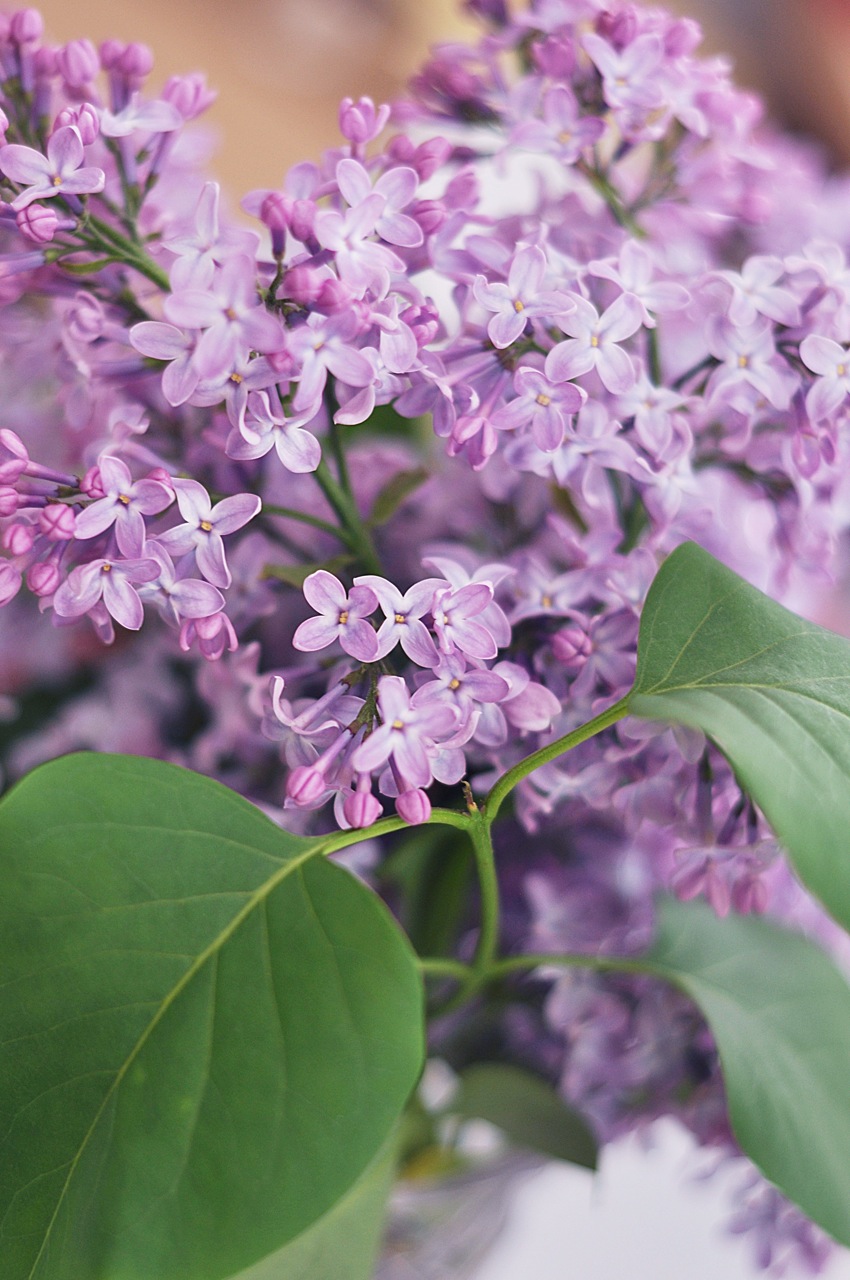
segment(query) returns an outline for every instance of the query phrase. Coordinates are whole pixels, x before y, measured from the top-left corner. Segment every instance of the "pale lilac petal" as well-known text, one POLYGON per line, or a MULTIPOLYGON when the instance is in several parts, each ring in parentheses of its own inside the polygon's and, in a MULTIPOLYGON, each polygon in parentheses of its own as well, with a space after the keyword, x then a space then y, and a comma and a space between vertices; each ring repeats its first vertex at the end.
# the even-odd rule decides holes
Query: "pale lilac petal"
POLYGON ((350 386, 363 387, 370 385, 375 377, 375 372, 369 360, 356 349, 342 346, 334 346, 327 349, 324 353, 327 367, 333 375, 350 386))
POLYGON ((70 175, 63 177, 60 190, 64 193, 73 194, 96 194, 104 189, 106 178, 105 173, 102 169, 95 167, 87 167, 78 170, 70 175))
POLYGON ((52 168, 48 160, 40 153, 32 148, 17 144, 9 144, 0 148, 0 170, 14 182, 29 186, 42 184, 46 187, 52 182, 52 168))
POLYGON ((641 327, 643 316, 643 309, 639 300, 632 294, 625 293, 620 295, 604 314, 599 325, 599 333, 600 339, 604 338, 606 344, 620 342, 631 336, 641 327))
POLYGON ((495 641, 490 633, 484 626, 470 619, 464 619, 452 625, 452 638, 458 647, 469 656, 485 660, 495 657, 497 652, 497 647, 495 641))
POLYGON ((347 599, 342 583, 333 575, 326 570, 320 569, 311 574, 305 579, 302 589, 306 600, 316 612, 336 616, 346 607, 347 599))
MULTIPOLYGON (((375 185, 375 190, 386 197, 387 205, 397 210, 404 209, 411 201, 416 193, 419 182, 419 177, 415 169, 408 166, 398 166, 387 171, 379 178, 375 185)), ((347 160, 340 163, 346 164, 347 160)))
POLYGON ((84 540, 95 537, 110 527, 115 521, 118 515, 118 505, 114 497, 108 496, 93 503, 77 514, 75 519, 74 532, 75 537, 84 540))
POLYGON ((397 212, 390 215, 383 216, 378 223, 378 230, 381 237, 389 243, 399 247, 412 248, 420 246, 424 243, 424 234, 419 224, 410 216, 397 212))
POLYGON ((432 668, 436 666, 439 660, 439 653, 430 634, 424 624, 418 618, 410 617, 405 623, 399 626, 401 647, 408 657, 414 662, 423 667, 432 668))
POLYGON ((227 535, 241 528, 257 515, 261 509, 262 503, 258 496, 251 494, 237 494, 224 499, 217 504, 209 518, 218 534, 227 535))
POLYGON ((541 249, 536 246, 530 246, 517 251, 511 266, 508 279, 508 287, 513 295, 530 299, 537 293, 544 276, 547 264, 545 255, 541 249))
POLYGON ((389 758, 392 750, 392 742, 395 732, 389 724, 384 724, 377 729, 357 748, 352 757, 352 764, 355 770, 359 772, 370 773, 383 766, 389 758))
POLYGON ((404 607, 402 594, 394 584, 379 575, 370 574, 358 576, 354 580, 355 587, 364 586, 371 590, 378 604, 388 618, 393 616, 396 612, 404 612, 404 607))
POLYGON ((375 660, 378 649, 377 635, 370 623, 361 618, 355 618, 343 627, 339 636, 341 646, 347 653, 361 661, 370 662, 375 660))
POLYGON ((846 362, 850 368, 850 355, 838 342, 820 335, 807 335, 800 344, 800 355, 803 361, 810 370, 820 375, 834 375, 838 366, 846 362))
POLYGON ((366 199, 372 192, 372 185, 366 170, 359 162, 351 158, 343 158, 336 166, 336 179, 340 192, 348 205, 354 207, 366 199))
POLYGON ((494 346, 500 349, 506 348, 520 336, 525 328, 528 319, 523 308, 522 312, 513 308, 501 312, 489 321, 487 331, 490 339, 494 346))
POLYGON ((279 458, 284 467, 296 474, 305 474, 315 472, 321 460, 321 447, 318 440, 307 430, 296 427, 291 427, 276 434, 275 447, 279 458))
POLYGON ((118 517, 116 521, 116 540, 122 555, 129 557, 141 557, 146 534, 146 526, 141 512, 133 506, 124 507, 120 503, 117 509, 118 517))
POLYGON ((847 395, 847 389, 843 382, 836 379, 822 378, 811 387, 806 396, 806 409, 811 422, 819 422, 832 416, 845 400, 847 395))
POLYGON ((314 652, 325 648, 336 641, 339 629, 337 622, 332 621, 326 616, 321 616, 308 619, 300 624, 293 637, 293 646, 297 649, 304 652, 314 652))
POLYGON ((231 583, 231 575, 226 563, 223 541, 216 531, 210 531, 200 541, 195 542, 195 552, 197 565, 204 578, 218 587, 225 588, 229 587, 231 583))
POLYGON ((545 362, 545 372, 550 381, 557 383, 565 381, 588 372, 594 367, 596 360, 595 349, 590 347, 584 340, 571 338, 559 344, 548 353, 545 362))
POLYGON ((378 606, 378 598, 369 585, 358 584, 353 586, 348 596, 348 610, 350 615, 360 618, 365 618, 372 614, 378 606))
POLYGON ((130 342, 137 351, 148 357, 164 360, 174 360, 183 355, 192 346, 191 342, 181 330, 170 324, 154 321, 145 321, 134 325, 129 331, 130 342))
POLYGON ((615 344, 598 349, 597 370, 600 379, 607 390, 614 394, 623 394, 631 390, 637 381, 637 372, 628 354, 615 344))
POLYGON ((240 319, 239 327, 242 342, 254 350, 264 353, 279 350, 283 344, 283 331, 277 318, 262 307, 254 307, 240 319))
POLYGON ((74 126, 68 125, 57 129, 51 136, 47 144, 47 158, 52 169, 65 177, 65 172, 69 170, 77 170, 82 163, 85 153, 80 133, 74 126))
POLYGON ((188 618, 198 618, 211 616, 223 608, 226 601, 219 590, 214 586, 198 579, 185 579, 175 583, 170 592, 170 596, 174 601, 181 616, 188 618))
POLYGON ((396 731, 392 745, 394 758, 406 782, 414 787, 426 787, 430 784, 432 776, 427 754, 424 746, 420 740, 412 734, 396 731))
POLYGON ((222 308, 220 302, 209 292, 191 289, 187 289, 166 298, 164 309, 167 319, 177 325, 192 329, 205 329, 220 320, 222 316, 222 308))
POLYGON ((199 526, 202 521, 210 521, 212 514, 212 508, 209 496, 206 490, 199 482, 189 479, 177 479, 174 484, 175 491, 178 507, 183 518, 188 522, 199 526))
POLYGON ((140 630, 144 619, 144 610, 139 596, 124 574, 113 571, 103 575, 103 601, 111 616, 120 624, 129 630, 140 630))
POLYGON ((532 423, 532 436, 539 449, 545 452, 554 452, 562 443, 565 432, 565 424, 563 416, 556 404, 550 404, 541 408, 534 415, 532 423))

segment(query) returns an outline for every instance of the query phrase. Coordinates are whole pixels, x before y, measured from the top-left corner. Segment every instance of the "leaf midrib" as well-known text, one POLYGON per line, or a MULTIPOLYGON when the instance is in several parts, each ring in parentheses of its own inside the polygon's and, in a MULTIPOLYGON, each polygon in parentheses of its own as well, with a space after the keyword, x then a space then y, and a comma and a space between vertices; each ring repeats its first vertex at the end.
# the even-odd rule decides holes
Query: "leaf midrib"
POLYGON ((279 870, 253 892, 242 908, 199 955, 159 1004, 156 1012, 119 1068, 78 1147, 70 1165, 38 1252, 28 1275, 28 1280, 34 1280, 59 1212, 81 1158, 108 1104, 141 1051, 173 1003, 212 956, 216 955, 255 908, 266 900, 276 887, 310 860, 335 847, 329 838, 283 863, 279 870))

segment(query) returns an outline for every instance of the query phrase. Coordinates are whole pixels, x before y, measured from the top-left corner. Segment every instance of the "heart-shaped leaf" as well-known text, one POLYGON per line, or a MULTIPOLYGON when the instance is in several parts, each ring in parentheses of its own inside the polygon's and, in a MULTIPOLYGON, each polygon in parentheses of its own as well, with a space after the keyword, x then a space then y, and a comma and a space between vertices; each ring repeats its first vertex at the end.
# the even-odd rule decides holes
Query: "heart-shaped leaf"
POLYGON ((462 1075, 458 1094, 449 1107, 450 1112, 466 1118, 481 1118, 498 1127, 517 1145, 590 1169, 596 1169, 597 1144, 587 1122, 563 1100, 556 1090, 544 1081, 528 1072, 506 1064, 481 1064, 470 1068, 462 1075))
POLYGON ((827 955, 806 938, 753 917, 731 916, 721 922, 707 906, 667 901, 661 904, 659 934, 650 954, 641 958, 648 970, 680 987, 698 1004, 711 1026, 720 1054, 732 1125, 739 1143, 766 1176, 839 1241, 850 1245, 850 989, 827 955))
POLYGON ((346 1194, 385 1141, 417 1077, 423 1055, 421 989, 412 951, 381 901, 348 872, 321 857, 329 842, 291 837, 220 784, 163 763, 139 758, 86 755, 62 758, 30 774, 0 804, 0 1029, 0 1222, 0 1272, 6 1280, 213 1280, 243 1270, 306 1230, 346 1194))
POLYGON ((635 686, 627 701, 629 712, 646 719, 676 722, 703 730, 730 760, 741 783, 761 807, 791 857, 802 879, 844 926, 850 928, 850 642, 789 612, 730 571, 698 546, 685 543, 664 562, 652 585, 642 614, 635 686))

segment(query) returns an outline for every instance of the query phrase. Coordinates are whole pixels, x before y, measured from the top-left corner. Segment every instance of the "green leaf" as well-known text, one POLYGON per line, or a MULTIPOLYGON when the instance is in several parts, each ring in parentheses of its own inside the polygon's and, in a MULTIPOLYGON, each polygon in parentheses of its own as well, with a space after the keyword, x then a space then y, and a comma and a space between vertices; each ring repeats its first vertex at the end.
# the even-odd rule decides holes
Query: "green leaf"
POLYGON ((431 473, 426 467, 418 467, 411 470, 396 473, 377 495, 368 522, 371 527, 378 527, 387 522, 406 499, 431 477, 431 473))
POLYGON ((0 965, 0 1135, 0 1272, 5 1280, 215 1280, 246 1268, 302 1233, 343 1198, 386 1140, 417 1077, 422 1062, 422 993, 411 949, 381 901, 346 871, 321 857, 329 842, 290 837, 227 788, 185 770, 142 758, 83 755, 62 758, 30 774, 0 804, 0 965))
POLYGON ((704 730, 729 759, 743 787, 760 806, 789 853, 801 878, 845 927, 850 928, 850 642, 797 617, 742 580, 694 544, 683 544, 664 562, 650 590, 642 615, 635 686, 627 701, 629 712, 642 718, 680 723, 704 730))
POLYGON ((710 1025, 719 1049, 733 1130, 741 1146, 770 1180, 839 1241, 850 1245, 850 989, 827 955, 807 939, 753 917, 729 917, 721 922, 707 906, 666 901, 661 904, 659 935, 649 955, 640 959, 650 971, 680 987, 699 1005, 710 1025))
POLYGON ((283 1249, 235 1276, 230 1280, 371 1280, 381 1239, 388 1197, 392 1188, 395 1170, 395 1140, 391 1139, 351 1189, 332 1210, 283 1249))
POLYGON ((263 577, 276 579, 299 589, 303 587, 303 583, 309 575, 321 569, 336 574, 354 563, 356 557, 345 552, 321 562, 317 562, 286 565, 272 564, 264 566, 263 577))
POLYGON ((589 1169, 596 1169, 597 1143, 586 1121, 566 1103, 552 1087, 538 1077, 516 1067, 499 1064, 484 1064, 472 1067, 463 1074, 458 1095, 449 1106, 449 1111, 465 1118, 481 1118, 497 1126, 516 1144, 589 1169))

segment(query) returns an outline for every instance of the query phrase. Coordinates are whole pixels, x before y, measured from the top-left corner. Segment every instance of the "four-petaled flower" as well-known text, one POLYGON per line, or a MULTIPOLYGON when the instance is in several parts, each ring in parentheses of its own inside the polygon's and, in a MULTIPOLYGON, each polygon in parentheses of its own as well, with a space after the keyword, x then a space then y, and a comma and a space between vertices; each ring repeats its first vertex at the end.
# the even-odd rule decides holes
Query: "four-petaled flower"
POLYGON ((365 662, 375 661, 378 653, 377 635, 366 619, 377 608, 378 598, 369 586, 355 585, 347 595, 340 580, 326 570, 318 570, 306 577, 302 590, 307 601, 320 616, 304 620, 297 629, 293 638, 294 647, 305 652, 313 652, 324 648, 338 640, 342 648, 353 657, 365 662))
POLYGON ((222 589, 231 585, 231 575, 226 563, 222 537, 241 528, 259 513, 262 501, 254 495, 244 493, 225 498, 213 507, 206 489, 197 482, 186 479, 174 480, 174 487, 179 509, 185 522, 159 535, 157 539, 170 554, 182 555, 194 550, 197 567, 207 581, 222 589))
POLYGON ((81 167, 86 154, 80 134, 75 126, 67 125, 56 130, 48 140, 46 156, 32 148, 18 144, 9 144, 0 148, 0 170, 13 181, 27 186, 11 203, 15 211, 25 208, 34 201, 62 195, 97 194, 105 187, 105 172, 97 167, 81 167))

